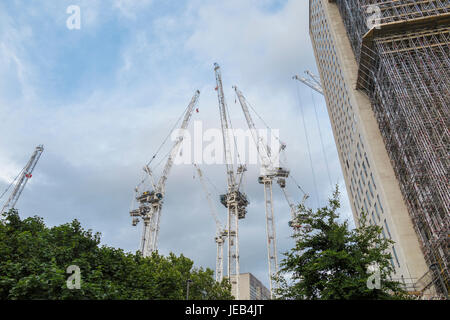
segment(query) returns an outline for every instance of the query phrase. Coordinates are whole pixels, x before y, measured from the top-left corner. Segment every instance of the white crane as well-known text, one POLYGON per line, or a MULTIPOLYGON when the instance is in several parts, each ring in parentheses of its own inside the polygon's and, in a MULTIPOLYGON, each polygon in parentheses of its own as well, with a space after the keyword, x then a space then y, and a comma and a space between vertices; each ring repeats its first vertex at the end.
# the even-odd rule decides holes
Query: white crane
POLYGON ((36 165, 42 154, 44 149, 43 145, 38 145, 32 155, 27 164, 21 172, 18 177, 17 183, 16 183, 14 188, 10 196, 3 207, 1 212, 9 211, 7 210, 14 208, 18 200, 22 193, 25 186, 30 178, 32 177, 32 173, 36 165))
POLYGON ((305 72, 310 78, 308 79, 303 77, 299 77, 298 75, 293 76, 293 79, 297 80, 305 84, 317 92, 323 95, 324 94, 322 85, 320 79, 310 71, 305 71, 305 72))
MULTIPOLYGON (((184 137, 182 132, 173 145, 161 176, 156 184, 152 172, 148 165, 143 168, 150 179, 152 190, 139 190, 139 186, 135 188, 136 195, 136 199, 139 204, 138 208, 129 212, 133 219, 132 224, 136 227, 140 217, 143 221, 143 232, 141 242, 141 253, 145 258, 157 250, 159 230, 160 226, 161 210, 165 194, 165 187, 168 176, 173 165, 174 160, 180 150, 184 137)), ((187 128, 193 112, 198 102, 200 91, 197 90, 191 100, 184 114, 184 118, 180 128, 181 132, 187 128)))
POLYGON ((214 204, 212 200, 211 193, 209 192, 205 182, 203 173, 197 164, 193 164, 197 171, 198 176, 203 189, 206 195, 210 209, 212 215, 216 225, 216 232, 215 236, 216 248, 216 274, 215 272, 217 282, 221 282, 223 279, 223 249, 224 243, 227 237, 227 233, 219 219, 218 213, 214 204))
MULTIPOLYGON (((275 167, 271 158, 271 153, 270 149, 259 134, 253 121, 245 98, 240 90, 235 85, 234 88, 243 111, 250 131, 256 146, 261 162, 261 168, 260 175, 258 179, 259 183, 264 185, 265 206, 268 260, 271 298, 274 298, 274 293, 278 286, 275 276, 278 272, 278 263, 277 252, 276 233, 274 217, 273 198, 273 189, 272 187, 274 178, 279 178, 281 188, 284 189, 285 185, 285 179, 289 176, 289 170, 281 167, 275 167), (282 185, 283 180, 284 184, 282 185)), ((280 147, 284 149, 284 144, 280 147)))
POLYGON ((239 190, 246 167, 240 164, 235 173, 233 165, 233 159, 231 155, 231 141, 232 129, 224 94, 223 89, 220 67, 216 62, 214 68, 216 80, 216 88, 218 95, 218 99, 222 132, 226 166, 228 187, 227 193, 220 196, 221 202, 227 209, 228 213, 227 227, 228 235, 228 253, 227 266, 228 278, 231 282, 233 290, 233 296, 239 301, 239 232, 238 228, 239 224, 239 219, 244 219, 246 214, 246 207, 249 203, 245 194, 239 190))

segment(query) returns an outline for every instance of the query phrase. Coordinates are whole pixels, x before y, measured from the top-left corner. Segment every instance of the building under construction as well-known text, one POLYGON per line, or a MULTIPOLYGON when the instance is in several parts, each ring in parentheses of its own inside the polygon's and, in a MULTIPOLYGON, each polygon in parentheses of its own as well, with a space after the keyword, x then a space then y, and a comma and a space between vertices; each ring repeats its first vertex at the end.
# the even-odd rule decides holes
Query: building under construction
POLYGON ((384 206, 392 222, 391 231, 396 234, 395 240, 404 257, 396 260, 405 260, 410 278, 409 291, 422 292, 432 287, 441 296, 448 296, 450 282, 449 265, 450 189, 448 180, 450 145, 449 133, 450 79, 450 0, 391 0, 387 1, 365 0, 310 0, 310 31, 312 40, 342 165, 356 221, 361 209, 369 214, 373 209, 379 217, 373 221, 387 229, 378 213, 384 206), (414 247, 417 241, 426 264, 424 269, 414 247), (359 158, 364 137, 366 142, 361 170, 359 158), (396 181, 389 180, 390 166, 395 174, 396 181), (402 206, 406 206, 409 222, 402 214, 402 206), (345 101, 340 105, 332 100, 337 96, 345 101), (409 225, 415 230, 416 238, 408 231, 409 225), (369 159, 372 164, 369 180, 366 169, 370 169, 369 159), (396 198, 397 187, 401 196, 396 198), (379 139, 384 146, 377 144, 379 139))

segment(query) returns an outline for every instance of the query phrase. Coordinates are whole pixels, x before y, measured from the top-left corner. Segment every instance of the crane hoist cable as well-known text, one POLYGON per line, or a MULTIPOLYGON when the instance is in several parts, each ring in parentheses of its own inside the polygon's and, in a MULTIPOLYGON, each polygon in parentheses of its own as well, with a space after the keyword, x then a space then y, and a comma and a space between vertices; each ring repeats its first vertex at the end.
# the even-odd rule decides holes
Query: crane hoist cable
POLYGON ((314 97, 313 89, 311 88, 310 87, 311 95, 312 99, 314 108, 315 116, 319 133, 320 140, 323 154, 325 162, 330 185, 331 189, 333 186, 329 168, 329 165, 325 150, 324 145, 322 134, 318 117, 316 103, 314 97))
POLYGON ((312 159, 310 143, 309 138, 307 131, 305 120, 304 112, 301 99, 299 88, 299 87, 296 83, 296 88, 298 100, 299 107, 302 119, 303 126, 304 128, 305 136, 307 144, 308 154, 313 178, 313 182, 316 194, 317 201, 317 205, 319 208, 319 195, 316 181, 316 177, 315 173, 312 159))
POLYGON ((14 179, 5 190, 0 196, 0 201, 3 197, 9 190, 14 184, 19 177, 23 172, 25 170, 25 166, 14 179))
MULTIPOLYGON (((272 128, 269 126, 267 124, 264 120, 258 113, 248 100, 247 100, 245 96, 244 95, 243 100, 244 98, 246 103, 250 108, 261 121, 266 128, 267 129, 272 132, 272 128)), ((279 141, 281 146, 285 146, 285 144, 279 139, 280 138, 275 136, 275 139, 279 141)), ((270 155, 268 153, 268 158, 271 159, 270 155)), ((259 142, 255 141, 255 144, 258 145, 258 143, 259 142)), ((281 162, 281 159, 278 160, 281 162)), ((237 93, 235 93, 236 95, 237 97, 237 93)), ((274 164, 272 163, 271 163, 272 165, 274 164)), ((267 143, 266 145, 268 146, 267 143)))
MULTIPOLYGON (((238 160, 238 163, 242 163, 241 160, 238 148, 237 147, 237 142, 236 137, 233 133, 234 149, 234 151, 235 149, 238 160)), ((225 105, 225 110, 227 114, 230 125, 231 132, 234 133, 234 131, 230 115, 228 108, 229 107, 225 105)))
MULTIPOLYGON (((253 107, 251 103, 247 100, 245 96, 242 97, 246 100, 245 101, 250 108, 261 121, 265 127, 269 130, 273 130, 272 129, 264 120, 253 107)), ((293 182, 297 187, 303 194, 304 195, 308 195, 300 185, 291 174, 290 174, 288 178, 292 179, 293 182)), ((278 137, 275 137, 283 146, 284 144, 278 137)), ((287 162, 287 159, 286 162, 285 160, 286 167, 290 167, 287 162)), ((255 142, 256 146, 258 143, 256 140, 255 142)), ((237 98, 237 94, 235 91, 236 96, 237 98)), ((254 137, 253 140, 255 140, 254 137)), ((269 159, 270 161, 270 156, 269 159)))
MULTIPOLYGON (((146 166, 150 166, 150 165, 155 159, 160 152, 163 147, 167 142, 173 132, 176 128, 178 124, 181 120, 189 107, 188 105, 181 114, 180 116, 171 128, 168 135, 165 138, 154 154, 146 165, 146 166)), ((170 151, 165 154, 154 168, 154 169, 160 166, 163 161, 169 156, 170 152, 170 151)), ((143 179, 141 179, 141 181, 138 185, 138 187, 142 185, 146 180, 148 177, 148 175, 144 175, 143 179)))
POLYGON ((173 131, 174 131, 178 124, 186 113, 187 109, 188 111, 189 106, 187 106, 181 114, 169 132, 169 133, 165 138, 155 153, 147 164, 148 167, 153 161, 161 150, 162 148, 167 142, 173 131))

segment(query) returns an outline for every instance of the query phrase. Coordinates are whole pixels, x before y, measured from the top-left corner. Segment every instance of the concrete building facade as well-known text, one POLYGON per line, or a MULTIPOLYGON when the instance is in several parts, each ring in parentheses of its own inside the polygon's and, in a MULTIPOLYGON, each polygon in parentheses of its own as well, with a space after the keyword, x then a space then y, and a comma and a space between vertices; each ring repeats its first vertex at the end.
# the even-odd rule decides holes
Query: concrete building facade
MULTIPOLYGON (((270 291, 262 284, 263 283, 250 273, 244 273, 239 275, 239 300, 270 300, 270 291)), ((233 281, 232 284, 232 292, 236 292, 236 288, 233 287, 233 281)))
MULTIPOLYGON (((377 5, 381 15, 376 30, 381 34, 400 39, 406 36, 407 31, 400 28, 405 23, 423 15, 408 16, 398 12, 389 12, 395 6, 406 7, 408 14, 414 10, 408 7, 407 1, 321 0, 310 0, 310 34, 340 160, 356 226, 361 223, 361 212, 365 212, 369 223, 382 226, 382 235, 395 241, 391 249, 391 263, 395 270, 395 278, 404 283, 408 290, 423 293, 426 288, 433 288, 432 283, 441 285, 442 294, 448 287, 448 252, 444 252, 448 239, 449 223, 448 200, 448 179, 441 175, 432 177, 442 184, 435 192, 441 192, 433 198, 435 203, 441 201, 435 213, 423 206, 418 209, 414 207, 417 199, 424 197, 423 192, 413 193, 410 189, 428 189, 430 184, 416 183, 413 188, 409 186, 410 180, 417 181, 417 177, 408 171, 408 162, 400 164, 400 160, 408 157, 397 155, 399 148, 407 149, 402 145, 393 145, 392 140, 405 131, 405 139, 413 134, 410 120, 396 110, 389 110, 409 98, 413 101, 413 93, 403 92, 400 84, 397 92, 381 92, 399 100, 393 102, 385 97, 381 98, 372 92, 385 90, 381 82, 393 81, 391 77, 375 77, 385 57, 376 53, 368 41, 378 40, 372 33, 375 28, 369 31, 367 22, 375 10, 367 10, 369 6, 377 5), (438 245, 434 247, 423 238, 424 218, 433 214, 437 221, 433 230, 428 230, 427 239, 436 238, 438 245), (393 123, 389 124, 382 120, 388 112, 397 113, 393 123), (390 20, 396 14, 402 17, 399 22, 390 20), (388 34, 393 22, 399 24, 391 29, 398 31, 388 34), (438 274, 429 271, 438 264, 438 274)), ((448 163, 439 159, 437 168, 430 166, 429 170, 440 170, 448 175, 448 163)), ((448 135, 448 113, 436 117, 434 121, 443 121, 447 126, 444 136, 448 135)), ((428 18, 446 14, 447 9, 437 10, 428 18)), ((448 85, 441 88, 449 99, 448 85)), ((416 27, 421 29, 407 32, 424 32, 423 25, 416 27)), ((437 99, 437 106, 450 102, 437 99)), ((383 44, 391 40, 380 39, 383 44)), ((436 143, 427 146, 432 150, 436 143)), ((447 61, 441 61, 444 66, 448 65, 447 61)), ((406 53, 408 48, 401 47, 406 53)))

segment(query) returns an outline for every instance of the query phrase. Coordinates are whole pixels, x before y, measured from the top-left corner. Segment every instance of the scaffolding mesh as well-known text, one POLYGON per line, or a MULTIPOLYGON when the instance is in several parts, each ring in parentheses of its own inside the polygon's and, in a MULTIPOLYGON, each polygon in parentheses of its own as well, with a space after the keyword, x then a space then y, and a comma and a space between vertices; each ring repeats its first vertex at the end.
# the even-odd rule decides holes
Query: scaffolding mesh
POLYGON ((444 295, 448 295, 450 278, 449 270, 450 196, 449 174, 450 150, 449 120, 450 92, 450 26, 449 22, 450 1, 414 1, 336 0, 357 60, 360 66, 358 88, 364 90, 368 95, 409 212, 420 241, 427 265, 431 268, 436 289, 444 295), (366 24, 369 16, 366 9, 371 5, 379 5, 382 15, 380 30, 368 42, 364 41, 369 31, 366 24), (396 27, 384 33, 385 26, 396 22, 396 27), (439 18, 440 23, 435 22, 439 18))

